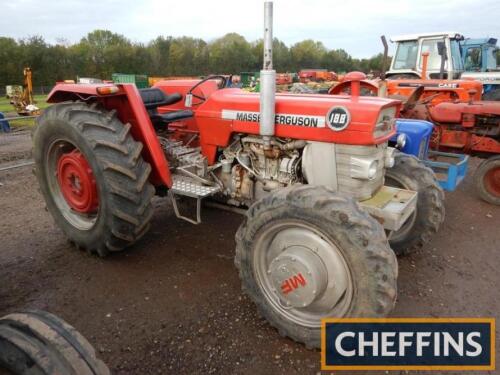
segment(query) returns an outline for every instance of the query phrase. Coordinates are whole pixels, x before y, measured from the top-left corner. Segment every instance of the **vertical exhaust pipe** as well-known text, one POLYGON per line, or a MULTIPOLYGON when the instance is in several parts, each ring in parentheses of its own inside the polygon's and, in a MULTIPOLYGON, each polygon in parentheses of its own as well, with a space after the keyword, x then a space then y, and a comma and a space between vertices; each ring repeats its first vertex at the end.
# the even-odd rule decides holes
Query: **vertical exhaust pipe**
POLYGON ((273 68, 272 58, 273 46, 273 4, 271 0, 264 3, 264 37, 263 41, 264 51, 263 68, 260 73, 260 135, 263 136, 264 144, 264 148, 268 150, 271 146, 271 138, 275 133, 275 103, 276 81, 276 72, 273 68))

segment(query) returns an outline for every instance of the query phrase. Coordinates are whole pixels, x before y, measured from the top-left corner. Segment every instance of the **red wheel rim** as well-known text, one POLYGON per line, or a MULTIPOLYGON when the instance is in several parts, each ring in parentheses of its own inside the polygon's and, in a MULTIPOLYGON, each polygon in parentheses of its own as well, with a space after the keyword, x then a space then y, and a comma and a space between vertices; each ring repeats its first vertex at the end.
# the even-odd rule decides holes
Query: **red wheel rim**
POLYGON ((484 175, 484 183, 486 190, 497 197, 500 197, 500 167, 495 167, 491 169, 484 175))
POLYGON ((66 201, 71 208, 77 212, 90 214, 96 212, 98 207, 98 198, 95 178, 89 165, 82 153, 76 149, 68 153, 62 154, 59 159, 57 165, 57 179, 62 193, 66 201))

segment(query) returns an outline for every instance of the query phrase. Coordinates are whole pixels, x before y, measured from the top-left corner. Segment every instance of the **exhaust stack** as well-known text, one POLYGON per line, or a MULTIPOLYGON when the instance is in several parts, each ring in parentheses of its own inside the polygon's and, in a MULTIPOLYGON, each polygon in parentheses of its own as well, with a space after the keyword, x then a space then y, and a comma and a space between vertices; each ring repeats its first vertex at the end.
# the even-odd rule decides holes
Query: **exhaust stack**
POLYGON ((263 68, 260 73, 260 133, 263 137, 265 150, 271 148, 271 138, 275 133, 275 103, 276 81, 276 72, 273 68, 272 60, 273 38, 273 4, 271 0, 264 3, 264 37, 263 41, 264 51, 264 55, 263 68))

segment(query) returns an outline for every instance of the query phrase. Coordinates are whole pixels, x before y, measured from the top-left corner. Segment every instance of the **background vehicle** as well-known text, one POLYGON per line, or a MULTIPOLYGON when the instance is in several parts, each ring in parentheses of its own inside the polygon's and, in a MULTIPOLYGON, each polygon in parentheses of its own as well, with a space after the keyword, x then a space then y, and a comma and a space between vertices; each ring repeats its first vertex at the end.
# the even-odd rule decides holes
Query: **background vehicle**
MULTIPOLYGON (((391 41, 396 43, 396 51, 389 70, 385 75, 388 79, 472 79, 480 81, 483 85, 483 100, 498 100, 500 93, 500 70, 497 65, 497 58, 498 48, 496 44, 498 39, 492 38, 469 39, 456 32, 438 32, 434 33, 415 34, 392 37, 391 41), (428 52, 427 72, 423 73, 423 60, 422 55, 428 52)), ((455 83, 459 85, 465 83, 455 83)))
POLYGON ((24 79, 24 83, 22 89, 11 93, 10 102, 14 107, 16 111, 19 115, 34 115, 39 113, 39 108, 35 106, 35 100, 34 102, 33 92, 32 73, 31 68, 28 67, 23 70, 24 79))
MULTIPOLYGON (((354 72, 345 76, 344 81, 328 90, 330 94, 350 94, 351 79, 360 80, 361 92, 365 95, 388 97, 402 100, 404 104, 400 114, 402 118, 423 120, 431 122, 435 125, 431 142, 431 148, 437 151, 474 155, 485 159, 475 176, 476 189, 479 196, 484 200, 493 204, 500 204, 500 166, 497 158, 500 153, 500 103, 496 101, 481 101, 482 84, 478 81, 468 80, 457 80, 394 78, 386 80, 384 74, 381 80, 366 80, 366 76, 359 72, 354 72)), ((422 57, 424 77, 427 69, 429 55, 425 52, 422 57)), ((388 49, 385 37, 381 37, 384 44, 384 61, 387 57, 388 49)))
MULTIPOLYGON (((395 131, 394 120, 400 110, 400 102, 388 99, 356 97, 351 100, 321 95, 275 94, 276 73, 272 68, 272 3, 265 2, 264 68, 260 73, 260 93, 249 93, 237 88, 226 88, 226 76, 213 76, 200 80, 159 81, 154 88, 138 91, 134 85, 58 85, 47 98, 54 104, 40 116, 34 136, 34 155, 37 177, 48 208, 57 223, 77 246, 103 256, 131 245, 147 232, 153 212, 151 201, 154 194, 169 195, 176 215, 194 224, 201 222, 201 201, 209 197, 225 207, 247 208, 244 220, 236 234, 236 263, 244 289, 267 319, 279 332, 311 347, 319 347, 321 318, 328 316, 385 316, 393 307, 396 296, 397 259, 394 252, 403 253, 414 250, 430 239, 444 219, 443 192, 430 169, 412 156, 398 153, 386 144, 395 131), (180 196, 196 200, 196 216, 188 216, 178 200, 180 196), (384 180, 392 168, 396 187, 384 186, 384 180)), ((351 85, 359 88, 359 80, 351 85)))
POLYGON ((312 81, 313 82, 320 82, 331 81, 336 80, 337 76, 336 73, 327 71, 326 69, 302 69, 298 74, 300 82, 305 83, 312 81))
POLYGON ((464 64, 464 72, 461 77, 474 79, 483 83, 483 100, 500 100, 500 67, 497 66, 497 56, 498 54, 497 39, 493 38, 481 38, 473 39, 467 38, 460 42, 462 56, 464 64))
POLYGON ((396 133, 390 140, 389 144, 395 146, 402 152, 416 157, 421 160, 434 171, 437 179, 442 188, 447 191, 454 191, 463 180, 467 173, 469 156, 462 154, 434 151, 429 148, 433 131, 434 125, 428 121, 409 119, 398 119, 396 122, 396 133))

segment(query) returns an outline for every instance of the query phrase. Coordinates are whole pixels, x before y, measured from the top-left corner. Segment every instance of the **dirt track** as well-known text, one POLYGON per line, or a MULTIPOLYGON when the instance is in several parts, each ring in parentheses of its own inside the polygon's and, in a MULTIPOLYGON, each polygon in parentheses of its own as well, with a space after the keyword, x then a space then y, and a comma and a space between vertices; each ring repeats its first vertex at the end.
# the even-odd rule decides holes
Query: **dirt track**
MULTIPOLYGON (((233 264, 234 235, 241 218, 236 214, 209 209, 204 210, 204 225, 194 226, 177 220, 165 198, 154 201, 157 208, 151 232, 132 249, 103 260, 76 250, 69 244, 46 211, 30 166, 15 170, 0 172, 0 211, 2 215, 0 230, 0 316, 14 310, 30 308, 46 309, 62 317, 80 330, 100 352, 99 356, 118 374, 185 373, 245 374, 254 373, 316 373, 319 369, 319 352, 312 351, 279 336, 265 321, 257 316, 255 306, 241 293, 239 280, 233 264)), ((393 317, 454 317, 498 317, 500 306, 498 287, 500 283, 500 209, 480 201, 474 196, 470 176, 457 192, 446 195, 446 222, 439 234, 419 253, 400 259, 399 299, 393 317)), ((478 163, 474 160, 469 177, 478 163)))

